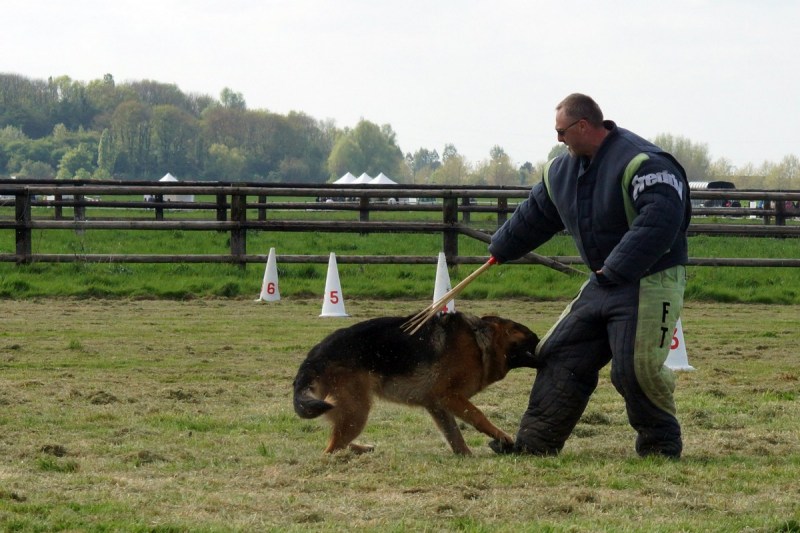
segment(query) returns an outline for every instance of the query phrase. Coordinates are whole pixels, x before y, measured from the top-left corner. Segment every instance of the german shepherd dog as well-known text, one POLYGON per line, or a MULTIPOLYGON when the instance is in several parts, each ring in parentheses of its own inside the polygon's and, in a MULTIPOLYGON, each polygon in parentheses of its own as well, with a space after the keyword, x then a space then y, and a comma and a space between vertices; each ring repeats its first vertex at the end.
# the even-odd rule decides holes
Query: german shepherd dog
POLYGON ((385 317, 372 319, 335 331, 310 350, 294 381, 294 409, 301 418, 314 418, 324 414, 333 426, 325 454, 348 448, 357 454, 372 451, 373 447, 352 442, 365 427, 373 400, 377 396, 393 402, 424 407, 430 414, 454 452, 463 455, 471 455, 454 417, 467 422, 505 447, 513 445, 513 437, 495 426, 469 399, 489 385, 504 378, 510 369, 521 367, 537 368, 534 352, 539 338, 526 327, 513 321, 495 316, 477 317, 461 313, 441 314, 430 320, 414 335, 406 334, 401 327, 410 317, 385 317))

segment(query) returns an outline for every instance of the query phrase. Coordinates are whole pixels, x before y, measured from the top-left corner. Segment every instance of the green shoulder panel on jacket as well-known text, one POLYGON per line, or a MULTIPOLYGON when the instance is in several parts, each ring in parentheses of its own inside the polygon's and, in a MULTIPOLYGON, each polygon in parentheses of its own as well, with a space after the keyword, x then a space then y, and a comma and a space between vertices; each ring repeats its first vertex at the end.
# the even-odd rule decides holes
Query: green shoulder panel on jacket
POLYGON ((630 226, 637 213, 633 205, 633 201, 629 192, 630 186, 635 175, 643 162, 650 158, 647 153, 640 153, 631 160, 626 167, 623 176, 621 184, 626 217, 630 226))
POLYGON ((543 168, 543 179, 548 196, 552 201, 552 196, 550 187, 549 176, 549 171, 552 164, 555 160, 555 157, 547 162, 543 168))

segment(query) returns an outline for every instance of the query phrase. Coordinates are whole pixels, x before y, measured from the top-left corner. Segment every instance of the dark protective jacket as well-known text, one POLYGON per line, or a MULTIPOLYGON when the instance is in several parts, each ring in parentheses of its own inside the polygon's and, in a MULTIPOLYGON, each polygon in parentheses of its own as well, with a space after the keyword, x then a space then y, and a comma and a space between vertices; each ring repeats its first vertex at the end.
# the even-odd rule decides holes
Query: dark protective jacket
POLYGON ((603 275, 592 275, 599 283, 623 283, 637 281, 645 276, 688 261, 687 230, 691 214, 688 182, 683 168, 673 157, 648 141, 610 121, 604 121, 609 133, 592 159, 565 154, 548 162, 544 169, 542 181, 533 187, 527 199, 520 204, 512 216, 492 237, 489 251, 500 263, 516 259, 547 241, 556 233, 566 229, 572 237, 583 260, 593 273, 602 269, 603 275))

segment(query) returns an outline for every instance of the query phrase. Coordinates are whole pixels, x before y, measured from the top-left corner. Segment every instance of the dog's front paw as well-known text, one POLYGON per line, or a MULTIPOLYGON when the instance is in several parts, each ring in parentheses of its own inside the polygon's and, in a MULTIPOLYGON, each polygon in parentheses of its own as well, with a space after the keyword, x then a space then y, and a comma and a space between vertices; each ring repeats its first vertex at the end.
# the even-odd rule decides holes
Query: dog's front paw
POLYGON ((513 439, 506 440, 494 439, 488 442, 488 446, 497 454, 511 454, 515 452, 513 439))

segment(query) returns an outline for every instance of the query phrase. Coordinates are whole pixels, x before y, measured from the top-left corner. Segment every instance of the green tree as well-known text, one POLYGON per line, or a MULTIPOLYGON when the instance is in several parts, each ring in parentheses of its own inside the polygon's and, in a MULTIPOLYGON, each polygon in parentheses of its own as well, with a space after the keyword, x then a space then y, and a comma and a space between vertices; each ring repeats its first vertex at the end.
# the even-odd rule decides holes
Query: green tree
POLYGON ((719 158, 709 166, 709 176, 713 179, 718 179, 723 180, 735 174, 734 170, 735 168, 732 162, 726 158, 719 158))
MULTIPOLYGON (((438 185, 460 185, 466 183, 470 173, 470 169, 464 157, 457 153, 453 147, 453 151, 448 151, 446 146, 444 153, 448 155, 444 160, 443 164, 436 169, 431 176, 430 183, 438 185)), ((451 147, 453 145, 446 145, 451 147)))
POLYGON ((312 182, 312 178, 308 164, 304 159, 286 157, 279 163, 278 171, 269 176, 267 181, 275 182, 294 183, 308 183, 312 182))
POLYGON ((373 176, 382 172, 390 176, 402 174, 404 159, 402 152, 396 143, 396 135, 389 125, 380 126, 362 119, 353 130, 347 131, 338 139, 334 145, 328 160, 328 169, 331 176, 339 176, 349 171, 354 174, 358 175, 365 172, 373 176))
POLYGON ((54 126, 52 134, 53 139, 58 142, 63 142, 67 141, 69 137, 69 133, 66 127, 63 123, 59 123, 54 126))
POLYGON ((406 154, 406 163, 410 171, 413 183, 424 183, 430 179, 435 170, 441 167, 441 161, 438 153, 435 149, 431 150, 420 148, 413 154, 406 154))
POLYGON ((108 178, 113 176, 115 166, 117 157, 117 151, 112 138, 110 130, 107 128, 102 132, 98 146, 97 165, 100 175, 97 177, 108 178))
POLYGON ((272 174, 272 181, 279 180, 274 174, 280 172, 279 168, 283 159, 301 159, 303 154, 303 141, 300 132, 292 126, 287 117, 266 111, 247 111, 242 113, 247 133, 244 143, 240 145, 247 158, 247 172, 252 178, 265 179, 272 174))
POLYGON ((537 181, 540 176, 541 168, 537 166, 535 166, 530 162, 525 162, 519 169, 519 185, 533 185, 537 181))
POLYGON ((800 159, 794 155, 787 155, 777 164, 772 166, 766 174, 765 185, 767 188, 779 190, 787 190, 800 188, 800 159))
POLYGON ((93 80, 88 83, 86 87, 86 97, 95 111, 95 114, 92 120, 92 127, 99 130, 111 127, 111 118, 117 106, 125 100, 135 100, 139 98, 130 87, 126 85, 117 86, 111 74, 105 74, 102 79, 93 80))
MULTIPOLYGON (((333 135, 335 131, 333 124, 319 121, 303 113, 295 112, 290 112, 286 118, 293 133, 293 142, 290 148, 290 153, 286 155, 290 160, 300 159, 307 168, 307 177, 305 181, 312 183, 324 183, 327 177, 326 167, 329 154, 333 145, 333 135)), ((285 165, 283 160, 280 165, 285 165)))
POLYGON ((245 157, 238 148, 230 148, 223 144, 212 144, 208 151, 207 176, 220 181, 241 181, 244 177, 244 170, 246 166, 246 161, 245 157))
POLYGON ((160 105, 152 107, 150 123, 152 131, 153 154, 156 166, 162 171, 174 172, 178 174, 186 174, 192 171, 189 164, 199 130, 199 126, 197 120, 185 111, 173 105, 160 105))
POLYGON ((77 147, 72 149, 65 153, 60 162, 58 167, 58 171, 56 177, 60 179, 70 179, 77 176, 81 170, 90 174, 95 170, 94 159, 94 155, 91 149, 83 143, 77 147))
POLYGON ((735 184, 737 188, 748 189, 762 189, 767 188, 765 184, 766 174, 770 170, 762 165, 762 167, 758 169, 754 163, 748 163, 736 169, 736 175, 726 178, 735 184))
POLYGON ((674 136, 670 134, 658 134, 652 142, 664 150, 672 154, 683 167, 686 172, 689 181, 710 181, 712 176, 710 172, 711 164, 707 144, 693 142, 687 138, 682 136, 674 136))
POLYGON ((445 144, 442 155, 442 161, 447 162, 450 158, 454 157, 459 156, 459 154, 456 148, 453 144, 445 144))
POLYGON ((481 182, 488 185, 502 186, 505 185, 520 185, 519 173, 502 147, 495 145, 490 151, 490 161, 485 165, 479 168, 478 173, 482 178, 481 182))
POLYGON ((168 84, 150 80, 143 80, 126 84, 127 90, 134 95, 135 99, 144 104, 151 107, 161 105, 172 105, 188 112, 192 113, 194 109, 194 104, 191 98, 184 94, 176 84, 168 84))
POLYGON ((55 123, 52 119, 52 110, 55 106, 55 97, 48 88, 48 84, 40 80, 30 80, 22 76, 14 74, 0 74, 0 127, 11 126, 17 127, 27 136, 33 138, 40 138, 50 133, 55 123))
POLYGON ((566 145, 562 143, 553 146, 550 150, 548 154, 547 159, 549 161, 564 154, 568 153, 568 149, 566 145))
POLYGON ((30 139, 26 137, 9 141, 5 143, 5 148, 8 160, 6 165, 8 173, 21 173, 22 166, 27 162, 42 162, 55 168, 64 154, 69 148, 68 145, 56 143, 52 136, 38 139, 30 139))
POLYGON ((333 147, 329 156, 328 163, 329 174, 332 179, 351 171, 352 175, 359 175, 358 169, 365 167, 364 155, 353 137, 347 132, 346 132, 338 138, 333 147))
POLYGON ((150 110, 146 105, 134 100, 129 100, 120 104, 116 109, 112 117, 112 135, 115 140, 119 155, 123 156, 124 170, 136 176, 146 175, 151 158, 150 147, 151 141, 150 110))
POLYGON ((9 125, 0 129, 0 144, 4 144, 11 141, 16 141, 27 140, 28 138, 20 128, 9 125))
POLYGON ((62 123, 70 130, 75 130, 81 127, 90 128, 95 112, 87 96, 86 88, 83 82, 73 80, 67 75, 48 79, 48 86, 52 95, 53 105, 51 120, 55 123, 62 123))
POLYGON ((243 93, 236 92, 226 86, 221 92, 220 97, 220 101, 223 106, 230 109, 235 109, 246 110, 246 102, 242 94, 243 93))
POLYGON ((247 140, 248 134, 246 120, 246 111, 237 109, 232 109, 219 106, 211 106, 204 111, 201 118, 201 125, 203 137, 209 146, 213 144, 223 144, 229 147, 239 146, 243 146, 247 140))
POLYGON ((31 179, 52 179, 55 174, 53 167, 47 163, 36 161, 26 160, 28 161, 23 162, 17 174, 19 177, 23 177, 31 179))

